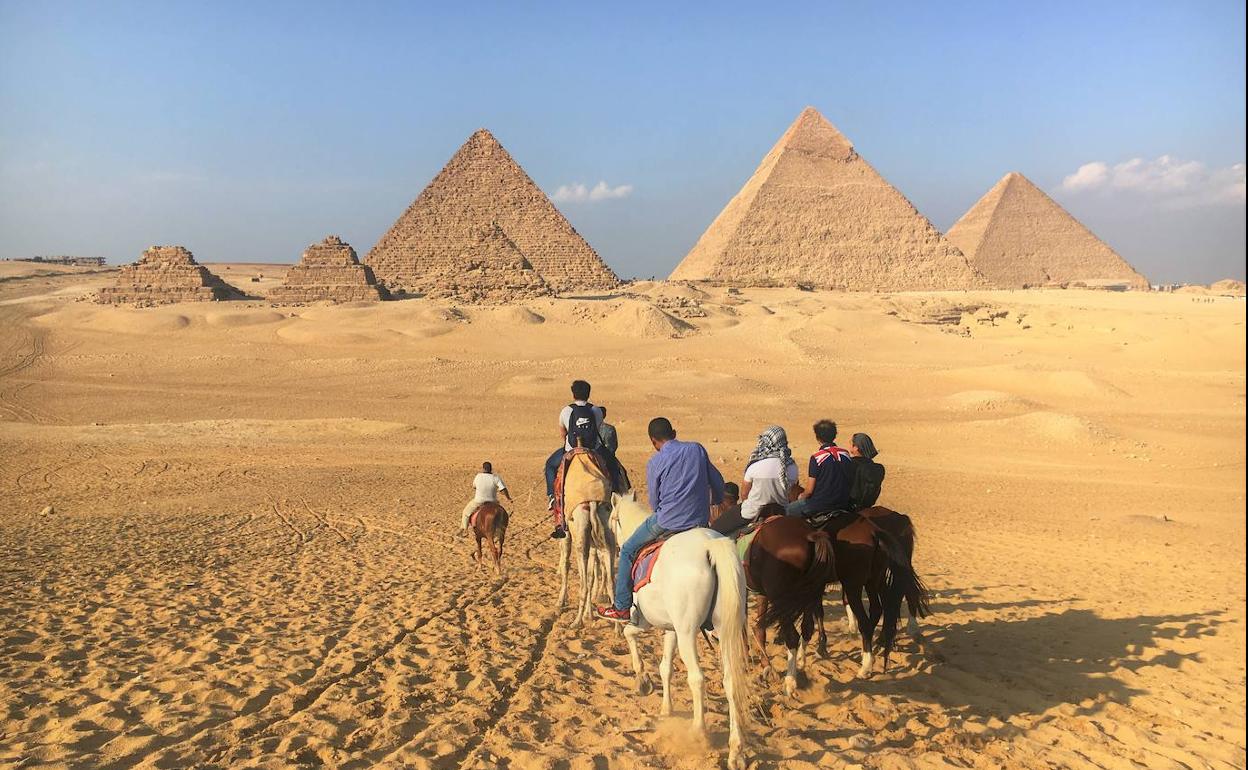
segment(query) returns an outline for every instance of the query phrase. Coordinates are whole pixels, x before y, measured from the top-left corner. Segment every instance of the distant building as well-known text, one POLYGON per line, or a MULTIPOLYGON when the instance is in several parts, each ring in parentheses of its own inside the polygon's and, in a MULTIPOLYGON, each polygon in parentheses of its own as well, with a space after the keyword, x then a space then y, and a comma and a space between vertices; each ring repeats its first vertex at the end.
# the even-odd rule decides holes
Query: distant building
POLYGON ((104 257, 56 256, 32 256, 34 257, 16 258, 12 261, 18 261, 48 264, 89 267, 102 267, 107 264, 104 257))

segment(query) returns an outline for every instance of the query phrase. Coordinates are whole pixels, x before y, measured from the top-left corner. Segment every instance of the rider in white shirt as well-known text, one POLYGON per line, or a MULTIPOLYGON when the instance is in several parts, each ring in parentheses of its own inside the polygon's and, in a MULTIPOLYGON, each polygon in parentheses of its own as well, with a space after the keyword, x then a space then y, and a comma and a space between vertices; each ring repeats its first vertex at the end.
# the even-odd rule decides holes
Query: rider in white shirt
POLYGON ((502 493, 510 504, 512 499, 501 477, 494 473, 490 462, 483 462, 482 471, 473 478, 474 496, 464 508, 461 520, 461 531, 467 529, 469 519, 472 513, 485 502, 498 502, 498 494, 502 493))

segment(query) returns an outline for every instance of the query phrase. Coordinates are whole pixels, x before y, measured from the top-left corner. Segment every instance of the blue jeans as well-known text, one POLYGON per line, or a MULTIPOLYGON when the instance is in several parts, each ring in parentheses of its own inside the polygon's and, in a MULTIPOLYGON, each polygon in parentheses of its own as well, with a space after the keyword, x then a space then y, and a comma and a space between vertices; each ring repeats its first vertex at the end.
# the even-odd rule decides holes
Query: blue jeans
POLYGON ((560 464, 565 453, 565 449, 562 446, 548 457, 545 464, 545 469, 546 490, 548 498, 554 496, 554 487, 560 464))
POLYGON ((633 584, 631 570, 637 556, 644 546, 669 532, 657 524, 657 515, 650 515, 621 546, 615 586, 615 608, 621 611, 631 609, 633 602, 633 584))
POLYGON ((804 517, 815 511, 809 511, 808 499, 801 499, 787 504, 785 508, 785 514, 790 516, 804 517))

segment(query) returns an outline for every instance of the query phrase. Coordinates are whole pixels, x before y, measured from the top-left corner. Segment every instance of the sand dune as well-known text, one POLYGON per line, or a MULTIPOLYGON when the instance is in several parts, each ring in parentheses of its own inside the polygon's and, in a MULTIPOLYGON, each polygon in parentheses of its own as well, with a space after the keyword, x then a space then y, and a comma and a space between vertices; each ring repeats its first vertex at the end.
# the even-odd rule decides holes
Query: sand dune
MULTIPOLYGON (((757 768, 1110 767, 1244 767, 1245 309, 1241 299, 1078 291, 850 294, 760 288, 736 294, 684 284, 634 284, 617 293, 486 308, 416 300, 354 306, 273 307, 261 300, 135 309, 74 301, 109 277, 71 274, 0 282, 0 644, 0 766, 89 768, 160 767, 675 768, 707 768, 722 758, 726 733, 717 664, 707 662, 709 740, 702 744, 685 733, 690 702, 677 664, 674 719, 657 718, 658 696, 635 696, 624 640, 601 623, 575 632, 558 609, 540 466, 559 438, 553 424, 572 377, 587 377, 620 432, 622 458, 642 482, 648 419, 667 414, 683 437, 703 441, 716 464, 737 481, 758 430, 781 422, 802 457, 814 449, 808 426, 824 415, 873 435, 889 470, 882 502, 912 515, 919 529, 916 564, 936 597, 923 648, 904 635, 892 673, 855 680, 854 643, 831 612, 832 657, 813 663, 794 699, 760 686, 753 755, 757 768), (490 459, 516 496, 502 579, 477 567, 453 530, 477 464, 490 459), (1009 314, 981 322, 983 307, 1009 314)), ((270 269, 212 267, 229 280, 270 269)), ((645 640, 653 670, 659 644, 645 640)))

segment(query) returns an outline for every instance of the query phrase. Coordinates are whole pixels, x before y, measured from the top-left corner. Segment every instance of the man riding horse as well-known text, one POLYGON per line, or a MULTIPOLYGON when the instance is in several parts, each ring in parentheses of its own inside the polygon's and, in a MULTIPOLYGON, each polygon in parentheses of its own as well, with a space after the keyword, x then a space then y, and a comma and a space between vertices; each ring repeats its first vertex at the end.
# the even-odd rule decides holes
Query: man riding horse
POLYGON ((850 466, 851 456, 848 451, 836 445, 837 424, 830 420, 824 419, 814 423, 813 430, 820 447, 811 457, 808 464, 808 478, 798 499, 786 506, 786 515, 810 517, 816 514, 850 510, 850 466))
POLYGON ((650 502, 654 513, 641 524, 621 546, 615 585, 614 606, 597 607, 598 617, 626 624, 630 620, 633 601, 632 565, 640 551, 649 543, 676 533, 708 525, 711 503, 720 504, 723 498, 724 479, 712 463, 705 448, 700 443, 678 441, 673 426, 667 418, 656 417, 648 424, 648 435, 656 452, 647 463, 647 477, 650 502))

